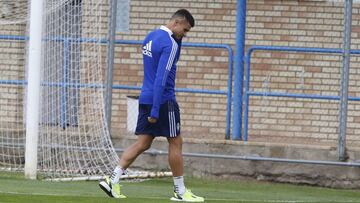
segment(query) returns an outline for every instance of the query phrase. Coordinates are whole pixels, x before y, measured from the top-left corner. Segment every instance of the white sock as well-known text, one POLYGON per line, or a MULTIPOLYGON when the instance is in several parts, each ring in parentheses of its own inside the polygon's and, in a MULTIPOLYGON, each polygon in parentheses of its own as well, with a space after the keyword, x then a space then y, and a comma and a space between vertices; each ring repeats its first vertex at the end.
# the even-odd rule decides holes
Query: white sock
POLYGON ((183 195, 184 194, 186 189, 185 190, 184 180, 183 176, 179 176, 177 177, 173 177, 174 185, 175 192, 180 195, 183 195))
POLYGON ((122 167, 117 166, 112 173, 110 177, 111 183, 114 184, 118 183, 121 175, 125 173, 126 170, 121 168, 122 167))

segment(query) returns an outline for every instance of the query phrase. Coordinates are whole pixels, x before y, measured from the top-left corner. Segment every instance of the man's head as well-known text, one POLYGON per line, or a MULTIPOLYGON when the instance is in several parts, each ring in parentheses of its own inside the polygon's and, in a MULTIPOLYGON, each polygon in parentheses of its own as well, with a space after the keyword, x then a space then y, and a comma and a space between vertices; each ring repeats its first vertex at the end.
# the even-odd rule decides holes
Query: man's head
POLYGON ((175 37, 175 38, 179 39, 183 38, 190 29, 195 26, 195 21, 193 17, 190 12, 185 9, 180 9, 173 14, 167 26, 173 33, 175 37))

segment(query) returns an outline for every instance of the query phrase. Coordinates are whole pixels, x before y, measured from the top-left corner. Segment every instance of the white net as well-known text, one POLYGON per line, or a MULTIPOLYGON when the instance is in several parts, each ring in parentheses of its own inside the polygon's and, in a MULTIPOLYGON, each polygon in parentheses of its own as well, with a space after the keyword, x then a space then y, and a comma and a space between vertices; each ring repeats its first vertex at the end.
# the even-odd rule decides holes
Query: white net
MULTIPOLYGON (((110 172, 118 162, 118 157, 112 145, 105 121, 104 108, 105 74, 107 47, 102 40, 107 38, 109 5, 108 0, 45 0, 45 11, 43 19, 41 86, 41 97, 40 128, 38 154, 38 171, 47 178, 57 178, 102 175, 110 172)), ((0 107, 0 167, 3 168, 23 170, 24 166, 25 129, 24 118, 24 85, 20 82, 12 85, 11 80, 24 81, 24 75, 26 42, 13 36, 26 36, 25 32, 28 21, 28 1, 0 1, 0 6, 2 14, 0 22, 1 30, 1 64, 0 85, 0 107), (11 11, 5 10, 12 7, 11 11), (8 12, 4 14, 4 10, 8 12)))
POLYGON ((28 2, 24 0, 1 0, 0 3, 0 25, 10 24, 11 25, 23 23, 27 21, 28 9, 28 2))
POLYGON ((109 173, 118 161, 117 155, 113 149, 105 122, 104 107, 104 78, 106 47, 100 41, 107 38, 107 20, 108 8, 107 0, 93 0, 87 1, 73 0, 61 2, 51 1, 46 4, 45 28, 44 32, 43 57, 44 61, 42 75, 41 116, 40 143, 41 148, 39 156, 41 169, 53 177, 64 177, 78 175, 93 175, 101 173, 109 173))
POLYGON ((0 85, 0 168, 10 170, 22 170, 24 163, 25 124, 23 118, 23 105, 24 107, 23 97, 25 90, 24 80, 25 78, 25 70, 26 42, 24 37, 19 37, 25 35, 26 27, 26 22, 28 6, 26 1, 20 1, 0 0, 0 85))

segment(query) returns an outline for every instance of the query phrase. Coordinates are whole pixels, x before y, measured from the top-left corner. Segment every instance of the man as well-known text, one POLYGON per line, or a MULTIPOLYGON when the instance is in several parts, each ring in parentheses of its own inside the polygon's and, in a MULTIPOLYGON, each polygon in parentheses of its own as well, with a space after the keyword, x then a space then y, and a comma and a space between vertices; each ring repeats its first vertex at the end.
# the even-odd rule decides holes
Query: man
POLYGON ((174 196, 170 199, 174 201, 199 202, 203 202, 204 198, 195 195, 185 187, 183 175, 182 138, 180 135, 180 116, 179 107, 176 101, 174 87, 175 89, 176 64, 180 55, 181 43, 182 39, 186 34, 195 24, 194 19, 190 12, 184 9, 180 9, 174 13, 169 22, 165 25, 149 33, 144 40, 143 45, 144 80, 139 100, 139 114, 135 133, 138 137, 137 141, 124 151, 120 159, 120 164, 114 170, 110 178, 107 177, 99 183, 100 187, 110 196, 117 198, 127 198, 121 192, 119 182, 120 177, 137 157, 143 152, 151 147, 154 138, 160 136, 166 137, 169 145, 168 153, 169 152, 168 160, 173 175, 174 187, 174 196))

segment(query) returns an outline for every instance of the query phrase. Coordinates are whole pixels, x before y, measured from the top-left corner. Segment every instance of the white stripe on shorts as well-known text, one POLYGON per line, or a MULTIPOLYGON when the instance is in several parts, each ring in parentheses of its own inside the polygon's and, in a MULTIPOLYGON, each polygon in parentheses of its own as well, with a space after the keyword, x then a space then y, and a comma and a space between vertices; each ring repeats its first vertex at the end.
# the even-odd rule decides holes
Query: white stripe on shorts
POLYGON ((173 104, 170 102, 168 103, 168 107, 169 113, 168 111, 169 116, 168 114, 169 120, 169 133, 170 137, 176 137, 176 122, 174 108, 173 104))

